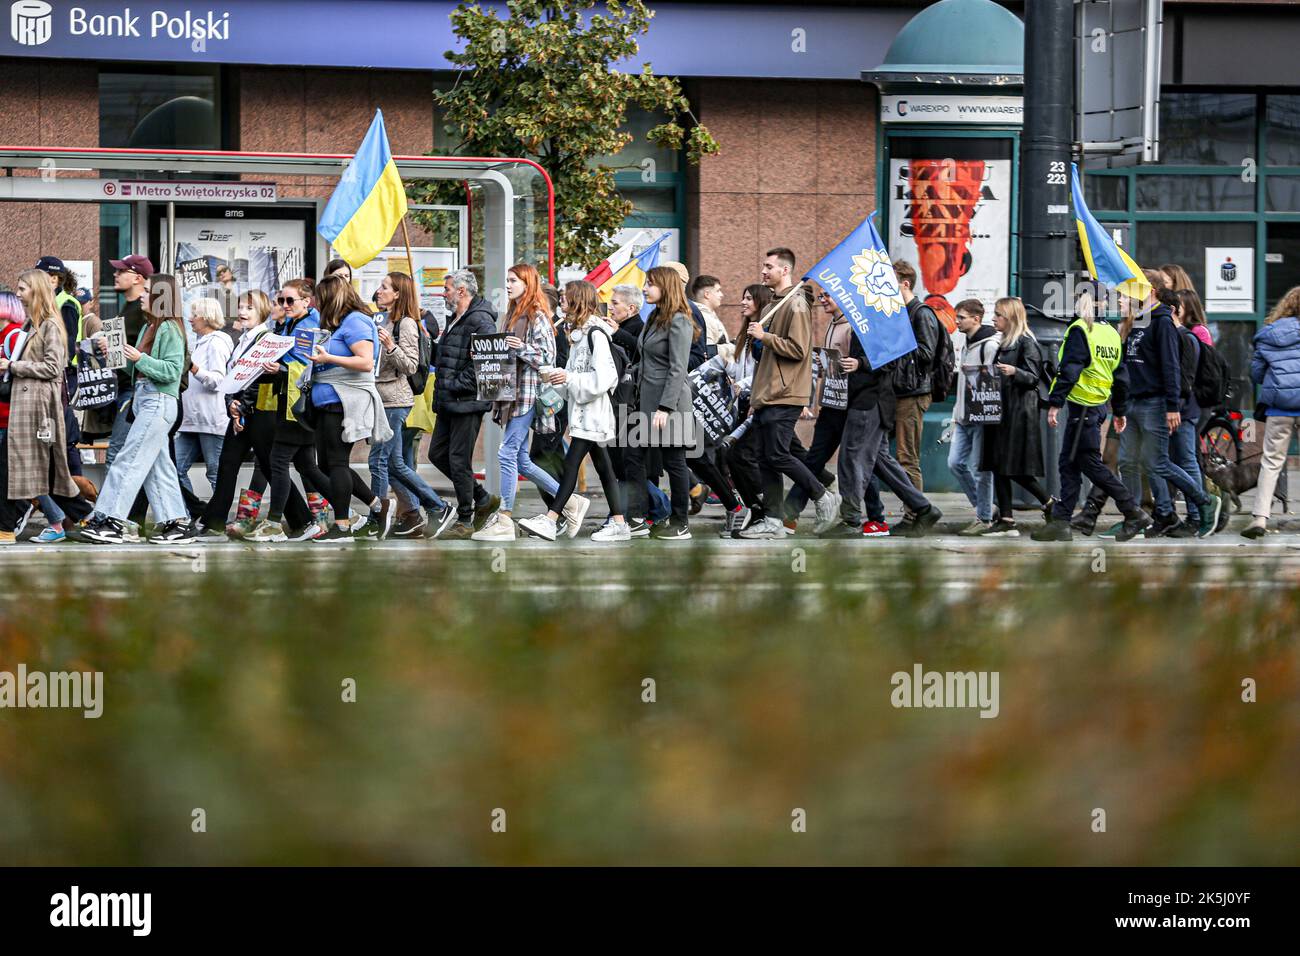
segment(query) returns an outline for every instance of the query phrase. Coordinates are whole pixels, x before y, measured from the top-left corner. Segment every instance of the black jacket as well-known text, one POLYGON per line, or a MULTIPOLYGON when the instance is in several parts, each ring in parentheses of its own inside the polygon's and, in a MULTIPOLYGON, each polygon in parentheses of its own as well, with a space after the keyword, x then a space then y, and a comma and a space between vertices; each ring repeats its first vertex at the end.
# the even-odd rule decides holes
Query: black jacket
POLYGON ((446 328, 440 341, 436 371, 434 408, 437 413, 487 413, 492 403, 477 400, 477 385, 474 365, 471 356, 471 338, 477 334, 494 334, 497 330, 497 315, 482 297, 475 297, 460 318, 449 317, 446 328))
POLYGON ((994 363, 1012 365, 1017 369, 1011 377, 998 374, 1001 386, 1002 414, 1001 424, 984 426, 980 470, 992 472, 996 475, 1041 477, 1045 474, 1044 457, 1040 420, 1038 388, 1042 358, 1038 343, 1028 335, 1022 335, 1013 345, 1000 347, 994 363))
POLYGON ((630 361, 634 363, 639 360, 638 352, 640 335, 645 323, 639 315, 635 314, 630 318, 622 323, 615 332, 612 338, 614 343, 622 346, 627 354, 630 361))
POLYGON ((688 300, 691 316, 695 325, 699 330, 699 336, 692 341, 688 363, 688 370, 693 370, 707 361, 710 357, 707 345, 707 325, 699 308, 695 302, 688 300))
POLYGON ((882 403, 886 396, 892 399, 892 382, 891 365, 878 370, 871 368, 857 335, 851 335, 848 357, 858 359, 858 369, 847 375, 848 389, 848 408, 854 410, 869 410, 882 403))
POLYGON ((917 346, 914 351, 898 359, 894 376, 893 388, 895 396, 902 398, 932 394, 932 375, 942 326, 934 310, 923 304, 919 297, 914 297, 906 306, 917 346))

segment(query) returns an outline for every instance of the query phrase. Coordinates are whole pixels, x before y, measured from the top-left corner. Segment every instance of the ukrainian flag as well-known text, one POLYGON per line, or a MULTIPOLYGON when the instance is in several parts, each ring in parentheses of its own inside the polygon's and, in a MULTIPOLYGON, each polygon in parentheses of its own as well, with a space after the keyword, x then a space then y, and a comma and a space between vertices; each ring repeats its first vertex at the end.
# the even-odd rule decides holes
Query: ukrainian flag
POLYGON ((1085 202, 1076 164, 1072 164, 1072 193, 1077 227, 1087 270, 1094 279, 1141 303, 1153 290, 1142 270, 1112 239, 1091 213, 1085 202))
POLYGON ((368 263, 388 244, 407 211, 407 197, 389 147, 382 111, 377 110, 371 125, 352 161, 341 178, 322 215, 317 231, 333 246, 337 254, 355 268, 368 263))

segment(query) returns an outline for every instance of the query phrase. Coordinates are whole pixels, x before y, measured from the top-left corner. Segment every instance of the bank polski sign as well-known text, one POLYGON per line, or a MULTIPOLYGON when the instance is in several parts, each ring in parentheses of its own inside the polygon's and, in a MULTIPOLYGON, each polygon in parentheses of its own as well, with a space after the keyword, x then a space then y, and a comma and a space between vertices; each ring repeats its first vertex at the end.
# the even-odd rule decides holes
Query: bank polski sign
MULTIPOLYGON (((199 48, 208 41, 224 41, 230 39, 230 13, 208 9, 200 13, 188 9, 174 13, 166 10, 124 6, 104 10, 102 5, 88 6, 70 5, 59 19, 66 36, 129 39, 166 39, 191 41, 199 48)), ((10 39, 24 47, 42 46, 55 36, 55 10, 47 0, 15 0, 10 7, 10 39)))

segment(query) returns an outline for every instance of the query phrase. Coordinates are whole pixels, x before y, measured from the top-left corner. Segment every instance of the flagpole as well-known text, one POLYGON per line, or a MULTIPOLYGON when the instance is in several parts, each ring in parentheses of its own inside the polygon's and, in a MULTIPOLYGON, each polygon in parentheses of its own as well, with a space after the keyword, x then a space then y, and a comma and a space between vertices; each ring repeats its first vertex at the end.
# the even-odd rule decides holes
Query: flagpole
POLYGON ((410 242, 406 214, 403 215, 401 222, 402 230, 408 263, 409 274, 413 280, 415 279, 414 272, 414 262, 410 242))

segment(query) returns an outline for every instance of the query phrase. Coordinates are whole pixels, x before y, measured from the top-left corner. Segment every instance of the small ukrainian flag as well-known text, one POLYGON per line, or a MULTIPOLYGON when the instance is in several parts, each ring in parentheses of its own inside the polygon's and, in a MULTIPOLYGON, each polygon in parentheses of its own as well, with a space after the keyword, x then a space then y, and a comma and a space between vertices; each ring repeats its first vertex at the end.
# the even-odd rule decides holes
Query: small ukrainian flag
POLYGON ((337 254, 355 268, 368 263, 387 245, 407 211, 407 196, 389 147, 382 111, 377 110, 369 129, 349 166, 341 178, 322 215, 317 231, 333 246, 337 254))
POLYGON ((1091 276, 1098 281, 1141 303, 1153 290, 1142 270, 1112 239, 1091 213, 1085 202, 1076 164, 1072 164, 1072 193, 1076 222, 1085 263, 1091 276))

